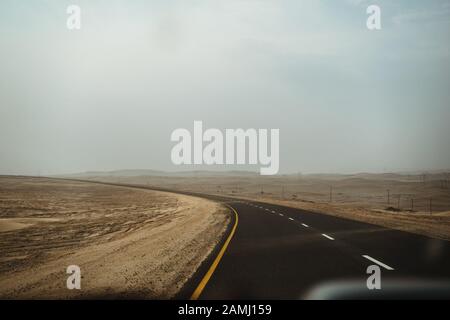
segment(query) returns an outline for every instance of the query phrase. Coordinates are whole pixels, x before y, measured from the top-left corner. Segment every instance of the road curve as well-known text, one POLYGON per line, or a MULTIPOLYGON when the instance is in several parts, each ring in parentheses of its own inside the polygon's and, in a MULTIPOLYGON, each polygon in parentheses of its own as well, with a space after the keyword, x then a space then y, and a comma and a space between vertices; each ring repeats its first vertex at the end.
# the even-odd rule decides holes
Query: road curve
POLYGON ((408 279, 410 284, 417 280, 450 280, 450 242, 364 223, 277 205, 247 201, 227 200, 228 205, 235 209, 239 217, 239 223, 223 255, 207 281, 203 283, 195 298, 206 299, 293 299, 304 298, 312 287, 338 280, 353 280, 365 285, 368 276, 367 267, 371 265, 379 265, 383 282, 393 279, 408 279))
POLYGON ((408 296, 408 290, 404 290, 393 298, 439 298, 450 299, 450 242, 360 222, 278 205, 205 194, 178 191, 152 186, 112 183, 75 179, 61 179, 72 181, 78 181, 186 194, 222 202, 233 209, 239 222, 231 225, 222 242, 185 285, 176 298, 183 299, 294 299, 305 298, 313 287, 335 281, 354 281, 366 290, 367 272, 368 265, 376 265, 381 268, 382 286, 392 280, 406 281, 405 289, 411 288, 415 293, 408 296), (434 283, 443 284, 443 289, 435 286, 434 283), (431 280, 431 288, 427 287, 431 280), (426 291, 424 296, 419 293, 426 291))

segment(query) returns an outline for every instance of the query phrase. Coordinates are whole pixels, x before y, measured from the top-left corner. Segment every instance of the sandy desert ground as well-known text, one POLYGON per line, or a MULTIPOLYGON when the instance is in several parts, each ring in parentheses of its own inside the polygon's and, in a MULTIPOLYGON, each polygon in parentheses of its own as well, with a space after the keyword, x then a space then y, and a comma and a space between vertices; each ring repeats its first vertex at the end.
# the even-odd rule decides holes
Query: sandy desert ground
POLYGON ((176 294, 218 242, 225 231, 229 220, 228 210, 216 203, 198 198, 155 191, 77 182, 59 181, 53 179, 3 176, 0 180, 0 298, 36 298, 40 299, 55 298, 171 298, 176 294), (81 269, 81 290, 67 290, 66 285, 66 268, 70 265, 78 265, 81 269))
POLYGON ((293 175, 265 177, 250 173, 218 174, 197 172, 178 176, 148 176, 144 175, 124 176, 103 175, 92 176, 88 179, 125 183, 133 183, 178 190, 217 194, 270 202, 372 223, 387 227, 416 233, 442 239, 450 240, 450 173, 393 174, 317 175, 293 175))

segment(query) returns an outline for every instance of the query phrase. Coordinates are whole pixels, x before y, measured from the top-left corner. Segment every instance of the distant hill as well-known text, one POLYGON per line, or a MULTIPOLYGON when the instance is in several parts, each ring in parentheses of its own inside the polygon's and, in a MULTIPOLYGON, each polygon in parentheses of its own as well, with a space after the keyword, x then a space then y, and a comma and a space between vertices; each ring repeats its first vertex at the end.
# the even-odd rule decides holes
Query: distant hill
POLYGON ((90 171, 78 173, 60 175, 60 176, 76 178, 95 177, 126 177, 149 176, 171 176, 176 177, 209 176, 254 176, 260 174, 256 172, 246 171, 210 171, 206 170, 190 171, 185 171, 171 172, 154 170, 146 169, 124 169, 126 170, 102 171, 90 171))
MULTIPOLYGON (((198 170, 190 171, 182 171, 172 172, 147 169, 123 169, 125 170, 103 171, 90 171, 70 174, 58 175, 60 177, 82 178, 93 177, 136 177, 143 176, 166 177, 251 177, 260 176, 258 172, 233 170, 227 171, 198 170)), ((420 172, 403 172, 381 173, 364 173, 346 174, 330 173, 294 174, 279 175, 274 177, 301 177, 313 179, 326 180, 358 179, 381 180, 398 180, 409 179, 415 176, 422 178, 424 174, 427 180, 441 179, 443 177, 448 178, 450 174, 450 170, 431 170, 420 172)))
POLYGON ((124 170, 106 171, 90 171, 78 173, 68 174, 61 175, 67 177, 90 177, 97 176, 95 177, 114 176, 118 177, 121 176, 130 177, 148 175, 154 176, 158 176, 165 175, 164 171, 151 170, 129 169, 124 170))

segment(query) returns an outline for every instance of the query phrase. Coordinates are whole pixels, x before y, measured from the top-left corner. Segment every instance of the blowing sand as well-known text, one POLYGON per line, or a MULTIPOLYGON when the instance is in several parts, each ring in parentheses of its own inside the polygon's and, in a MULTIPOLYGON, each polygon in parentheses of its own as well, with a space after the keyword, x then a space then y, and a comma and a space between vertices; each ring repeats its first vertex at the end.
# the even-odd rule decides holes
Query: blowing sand
POLYGON ((32 298, 47 299, 88 298, 171 298, 176 294, 218 243, 229 221, 228 211, 218 204, 207 200, 176 194, 147 190, 87 183, 60 181, 42 178, 0 177, 0 298, 32 298), (81 290, 67 290, 66 285, 66 268, 70 265, 78 265, 81 269, 81 290))

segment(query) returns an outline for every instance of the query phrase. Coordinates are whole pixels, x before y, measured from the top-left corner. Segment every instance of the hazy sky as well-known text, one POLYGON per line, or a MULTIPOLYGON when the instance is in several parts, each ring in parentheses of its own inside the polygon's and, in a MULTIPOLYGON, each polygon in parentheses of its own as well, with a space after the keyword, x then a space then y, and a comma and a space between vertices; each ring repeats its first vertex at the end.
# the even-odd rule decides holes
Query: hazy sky
POLYGON ((450 0, 403 0, 377 1, 351 0, 265 1, 261 0, 157 1, 104 0, 88 1, 31 1, 1 0, 0 5, 0 174, 44 174, 134 168, 169 170, 187 169, 173 166, 170 159, 170 133, 177 128, 184 127, 192 130, 193 120, 202 120, 207 128, 280 128, 280 172, 344 172, 445 169, 450 167, 450 0), (369 31, 366 27, 366 7, 374 2, 382 8, 382 31, 369 31), (82 10, 82 30, 69 32, 66 27, 68 4, 78 4, 82 10))

